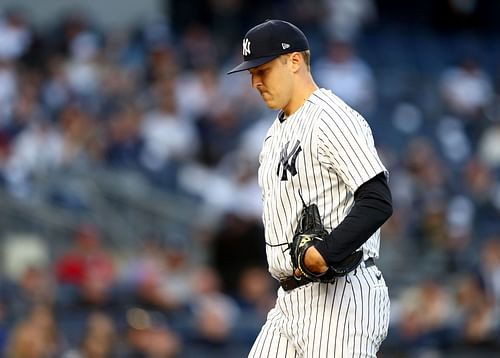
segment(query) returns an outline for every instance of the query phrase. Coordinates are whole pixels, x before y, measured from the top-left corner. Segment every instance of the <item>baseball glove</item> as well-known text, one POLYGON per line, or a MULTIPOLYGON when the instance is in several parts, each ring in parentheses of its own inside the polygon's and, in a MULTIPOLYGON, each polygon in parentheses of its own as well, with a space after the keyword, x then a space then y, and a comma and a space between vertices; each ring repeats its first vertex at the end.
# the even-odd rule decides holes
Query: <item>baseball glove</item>
POLYGON ((362 260, 363 255, 362 251, 357 251, 350 255, 342 261, 331 264, 326 272, 320 274, 310 271, 304 263, 305 254, 308 249, 324 239, 328 234, 324 227, 316 204, 304 205, 298 227, 295 232, 293 240, 290 246, 290 254, 294 270, 299 269, 303 277, 311 281, 318 282, 332 282, 337 278, 345 275, 356 268, 362 260))

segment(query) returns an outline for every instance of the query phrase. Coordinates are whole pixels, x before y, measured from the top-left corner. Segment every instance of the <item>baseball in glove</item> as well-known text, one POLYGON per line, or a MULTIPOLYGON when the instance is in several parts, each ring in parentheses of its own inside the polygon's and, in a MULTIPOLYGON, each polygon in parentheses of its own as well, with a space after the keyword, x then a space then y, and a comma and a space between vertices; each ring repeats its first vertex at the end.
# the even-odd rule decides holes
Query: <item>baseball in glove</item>
POLYGON ((306 205, 304 202, 304 206, 298 226, 295 232, 293 240, 290 246, 290 254, 294 270, 299 269, 302 276, 311 281, 318 282, 332 282, 337 278, 345 275, 356 268, 362 260, 363 255, 362 251, 356 251, 340 262, 336 262, 331 264, 326 272, 320 274, 310 271, 304 263, 305 254, 308 249, 324 239, 328 234, 324 227, 316 204, 306 205))

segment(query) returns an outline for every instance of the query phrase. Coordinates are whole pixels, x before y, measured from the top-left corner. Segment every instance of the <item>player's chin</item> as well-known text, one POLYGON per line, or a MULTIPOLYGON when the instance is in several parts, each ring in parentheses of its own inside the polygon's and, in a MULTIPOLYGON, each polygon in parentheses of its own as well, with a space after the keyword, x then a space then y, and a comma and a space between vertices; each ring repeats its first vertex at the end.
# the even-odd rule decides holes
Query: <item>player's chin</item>
POLYGON ((275 102, 269 99, 264 99, 265 102, 268 107, 269 108, 273 110, 278 110, 282 108, 275 102))

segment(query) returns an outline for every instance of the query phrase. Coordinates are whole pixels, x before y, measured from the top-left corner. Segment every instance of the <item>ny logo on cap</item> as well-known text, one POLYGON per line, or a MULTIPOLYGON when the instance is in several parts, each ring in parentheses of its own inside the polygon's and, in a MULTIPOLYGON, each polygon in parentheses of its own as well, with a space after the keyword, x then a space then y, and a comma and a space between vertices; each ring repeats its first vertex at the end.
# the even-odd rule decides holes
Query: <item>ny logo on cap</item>
POLYGON ((245 38, 243 41, 243 56, 247 56, 251 53, 250 48, 250 42, 248 38, 245 38))

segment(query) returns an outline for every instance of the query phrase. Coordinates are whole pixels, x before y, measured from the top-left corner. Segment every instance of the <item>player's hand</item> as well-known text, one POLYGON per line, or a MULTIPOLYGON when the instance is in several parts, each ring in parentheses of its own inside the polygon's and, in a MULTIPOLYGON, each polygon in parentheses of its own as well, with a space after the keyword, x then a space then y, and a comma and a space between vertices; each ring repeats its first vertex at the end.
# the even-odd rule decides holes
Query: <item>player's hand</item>
MULTIPOLYGON (((322 256, 317 249, 313 245, 306 250, 304 258, 304 263, 309 270, 315 273, 320 274, 326 272, 328 269, 326 262, 322 256)), ((295 276, 300 277, 301 273, 299 269, 295 269, 295 276)))

